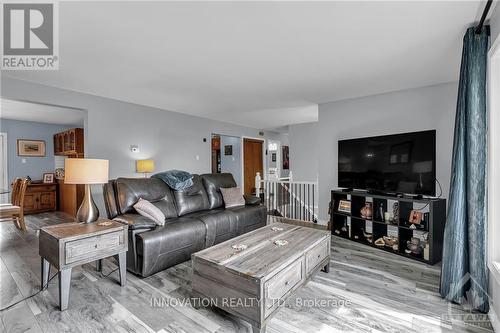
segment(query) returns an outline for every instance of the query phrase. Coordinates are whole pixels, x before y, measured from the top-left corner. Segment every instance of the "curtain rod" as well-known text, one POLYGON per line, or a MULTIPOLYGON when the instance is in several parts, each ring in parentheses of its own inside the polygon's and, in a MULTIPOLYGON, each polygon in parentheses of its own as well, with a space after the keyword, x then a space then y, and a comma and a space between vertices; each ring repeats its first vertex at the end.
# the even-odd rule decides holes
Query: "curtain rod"
POLYGON ((475 30, 476 35, 477 34, 480 34, 481 31, 485 20, 487 16, 489 10, 492 4, 493 0, 488 0, 486 4, 483 12, 479 23, 475 30))

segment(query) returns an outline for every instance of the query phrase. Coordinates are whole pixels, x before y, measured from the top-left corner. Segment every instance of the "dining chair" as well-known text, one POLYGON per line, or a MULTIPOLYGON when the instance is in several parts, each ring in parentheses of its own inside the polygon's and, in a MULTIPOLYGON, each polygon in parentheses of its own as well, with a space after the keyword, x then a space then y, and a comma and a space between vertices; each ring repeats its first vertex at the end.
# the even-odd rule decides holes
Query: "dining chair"
POLYGON ((21 184, 22 180, 21 178, 17 178, 12 182, 11 186, 12 186, 11 198, 10 202, 6 203, 1 203, 0 206, 13 205, 16 199, 17 193, 21 184))
POLYGON ((13 187, 16 185, 16 180, 13 186, 12 201, 12 205, 4 205, 0 206, 0 222, 7 221, 12 221, 16 227, 26 232, 26 228, 24 216, 24 203, 25 195, 28 183, 28 179, 21 179, 16 188, 13 187))

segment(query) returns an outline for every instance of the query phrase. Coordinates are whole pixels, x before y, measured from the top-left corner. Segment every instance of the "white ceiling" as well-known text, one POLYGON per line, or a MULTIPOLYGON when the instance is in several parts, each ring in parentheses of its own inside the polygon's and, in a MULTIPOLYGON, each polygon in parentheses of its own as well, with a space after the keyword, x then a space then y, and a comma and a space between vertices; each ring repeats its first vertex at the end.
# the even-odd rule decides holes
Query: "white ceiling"
POLYGON ((76 109, 73 109, 56 106, 19 101, 6 99, 0 99, 0 119, 7 119, 36 122, 63 125, 78 125, 82 126, 84 123, 85 111, 76 109))
POLYGON ((60 71, 16 71, 3 74, 49 85, 190 114, 261 128, 268 128, 317 120, 317 104, 337 100, 454 81, 458 79, 462 37, 466 28, 480 16, 484 3, 478 1, 352 2, 65 2, 60 2, 60 71))

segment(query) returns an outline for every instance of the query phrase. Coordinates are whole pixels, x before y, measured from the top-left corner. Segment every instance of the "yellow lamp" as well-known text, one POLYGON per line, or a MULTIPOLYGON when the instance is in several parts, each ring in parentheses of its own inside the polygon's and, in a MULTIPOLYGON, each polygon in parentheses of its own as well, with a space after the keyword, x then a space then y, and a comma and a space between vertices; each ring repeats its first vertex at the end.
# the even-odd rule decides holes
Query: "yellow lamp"
POLYGON ((144 173, 144 177, 147 177, 147 173, 149 173, 153 172, 155 167, 154 160, 150 159, 145 159, 147 160, 137 160, 136 163, 136 169, 138 173, 144 173))
POLYGON ((92 197, 90 186, 92 184, 103 184, 108 182, 109 162, 108 160, 96 159, 74 158, 67 158, 65 161, 65 184, 85 184, 85 194, 82 203, 77 212, 77 220, 80 222, 84 222, 88 223, 96 221, 99 216, 99 211, 92 197))

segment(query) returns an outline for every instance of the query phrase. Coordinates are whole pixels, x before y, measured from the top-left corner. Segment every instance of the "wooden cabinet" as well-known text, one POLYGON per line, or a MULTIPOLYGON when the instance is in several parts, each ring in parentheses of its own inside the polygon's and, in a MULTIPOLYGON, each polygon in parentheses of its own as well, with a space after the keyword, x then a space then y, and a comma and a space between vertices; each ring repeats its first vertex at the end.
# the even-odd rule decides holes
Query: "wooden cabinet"
POLYGON ((63 179, 57 180, 58 184, 58 202, 59 206, 58 210, 66 213, 76 218, 77 211, 83 200, 85 189, 85 185, 65 184, 63 179))
POLYGON ((32 183, 28 185, 26 190, 24 202, 24 214, 40 213, 43 212, 55 211, 57 206, 56 196, 57 188, 56 184, 32 183))
POLYGON ((54 153, 55 155, 75 157, 83 157, 84 153, 84 133, 82 128, 74 128, 66 131, 54 134, 54 153))

